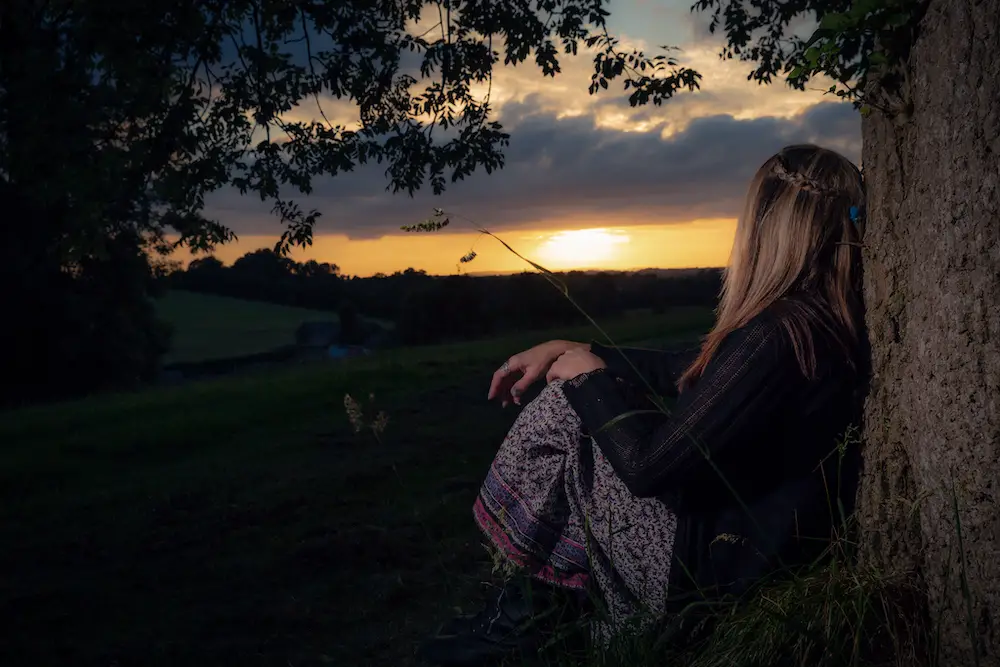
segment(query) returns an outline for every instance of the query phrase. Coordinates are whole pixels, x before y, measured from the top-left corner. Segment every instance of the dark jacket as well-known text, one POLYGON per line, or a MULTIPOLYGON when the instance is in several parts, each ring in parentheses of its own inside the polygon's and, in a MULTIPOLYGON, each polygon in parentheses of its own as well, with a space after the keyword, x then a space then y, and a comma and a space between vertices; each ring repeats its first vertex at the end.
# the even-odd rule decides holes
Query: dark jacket
POLYGON ((815 379, 807 379, 800 369, 792 343, 782 322, 793 302, 789 300, 774 304, 724 340, 695 386, 678 393, 673 385, 698 353, 616 349, 594 344, 592 350, 609 368, 576 378, 564 384, 564 391, 587 430, 624 483, 638 497, 658 497, 679 516, 671 570, 670 611, 677 612, 693 601, 743 593, 750 585, 782 567, 804 564, 819 555, 846 514, 851 513, 861 458, 856 447, 837 448, 849 426, 857 419, 861 363, 835 351, 826 331, 819 326, 814 333, 818 363, 815 379), (643 377, 658 395, 677 398, 669 414, 635 413, 637 389, 645 386, 643 377))

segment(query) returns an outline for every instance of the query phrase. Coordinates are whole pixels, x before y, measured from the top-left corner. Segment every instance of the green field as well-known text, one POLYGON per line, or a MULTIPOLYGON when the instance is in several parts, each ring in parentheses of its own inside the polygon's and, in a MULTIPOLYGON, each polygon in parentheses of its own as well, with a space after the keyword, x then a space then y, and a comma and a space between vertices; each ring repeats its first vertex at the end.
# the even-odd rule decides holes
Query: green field
MULTIPOLYGON (((417 640, 457 608, 474 605, 486 575, 486 557, 469 511, 482 475, 515 414, 484 401, 490 373, 507 355, 547 338, 592 339, 593 331, 577 329, 442 347, 397 350, 341 363, 275 371, 1 414, 0 435, 4 455, 0 467, 0 612, 4 619, 0 666, 115 665, 408 665, 417 640), (391 420, 383 444, 353 434, 343 411, 345 392, 364 399, 372 392, 391 420)), ((687 309, 664 316, 637 316, 608 326, 617 341, 690 340, 709 326, 710 312, 687 309)))
POLYGON ((194 362, 247 355, 269 351, 295 342, 294 334, 299 325, 307 321, 337 320, 336 313, 181 291, 170 291, 157 302, 158 313, 173 329, 171 349, 165 361, 169 363, 194 362))

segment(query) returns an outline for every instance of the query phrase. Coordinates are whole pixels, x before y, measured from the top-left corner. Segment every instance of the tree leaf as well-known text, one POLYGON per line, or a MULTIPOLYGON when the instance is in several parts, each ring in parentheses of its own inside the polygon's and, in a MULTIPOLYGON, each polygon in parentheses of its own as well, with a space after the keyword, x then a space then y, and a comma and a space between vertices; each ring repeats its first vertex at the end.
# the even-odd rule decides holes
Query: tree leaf
POLYGON ((831 13, 825 14, 819 24, 819 28, 825 31, 836 33, 843 31, 853 26, 855 22, 852 17, 845 13, 831 13))

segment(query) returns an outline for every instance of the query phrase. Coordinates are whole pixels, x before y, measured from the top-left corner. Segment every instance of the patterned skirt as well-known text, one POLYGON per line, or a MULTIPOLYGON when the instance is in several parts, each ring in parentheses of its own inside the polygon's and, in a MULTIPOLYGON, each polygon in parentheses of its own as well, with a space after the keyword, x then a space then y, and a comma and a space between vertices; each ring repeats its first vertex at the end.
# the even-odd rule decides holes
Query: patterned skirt
POLYGON ((553 382, 522 410, 498 451, 473 508, 476 521, 493 546, 514 563, 539 579, 564 587, 598 592, 608 615, 605 624, 611 629, 661 616, 664 611, 677 517, 660 500, 639 498, 631 494, 590 438, 583 435, 581 422, 564 395, 561 382, 553 382))

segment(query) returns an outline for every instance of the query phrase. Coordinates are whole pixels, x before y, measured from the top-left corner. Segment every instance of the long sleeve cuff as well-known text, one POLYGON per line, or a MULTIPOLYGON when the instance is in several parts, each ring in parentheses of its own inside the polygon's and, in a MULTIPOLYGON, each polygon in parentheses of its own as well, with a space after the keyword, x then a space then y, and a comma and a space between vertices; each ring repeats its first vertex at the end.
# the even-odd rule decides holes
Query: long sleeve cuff
POLYGON ((601 369, 578 376, 564 383, 563 390, 571 406, 580 418, 586 434, 593 436, 599 433, 608 423, 629 411, 629 402, 626 398, 621 379, 607 369, 601 369))

